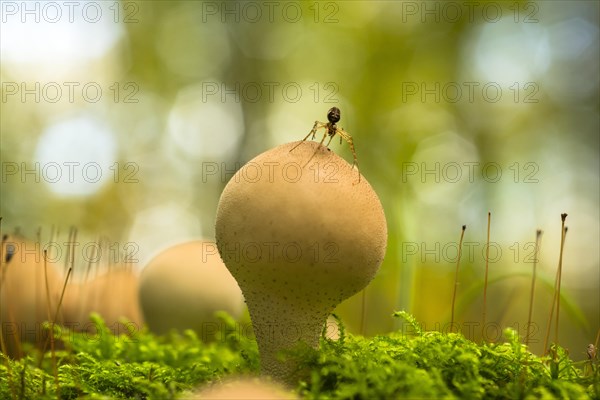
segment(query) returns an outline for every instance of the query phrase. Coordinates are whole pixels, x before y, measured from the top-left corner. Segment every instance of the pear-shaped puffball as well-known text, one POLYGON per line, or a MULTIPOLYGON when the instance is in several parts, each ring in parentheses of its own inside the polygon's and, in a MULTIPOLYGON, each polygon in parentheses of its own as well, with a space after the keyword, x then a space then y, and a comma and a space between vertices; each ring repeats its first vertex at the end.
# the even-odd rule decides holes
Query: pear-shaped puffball
POLYGON ((120 265, 113 265, 105 272, 85 282, 69 284, 66 289, 62 307, 63 323, 66 327, 79 331, 95 332, 95 327, 88 317, 94 312, 99 314, 114 334, 126 334, 129 330, 138 331, 143 327, 143 320, 138 299, 139 275, 128 267, 120 265), (128 328, 121 323, 122 318, 128 319, 130 325, 128 328))
POLYGON ((14 358, 22 356, 22 350, 24 342, 34 343, 40 349, 48 339, 49 331, 44 328, 43 323, 54 319, 63 283, 63 279, 58 267, 51 261, 44 262, 44 257, 41 245, 18 237, 7 237, 2 244, 0 267, 0 326, 2 330, 2 337, 7 354, 14 358), (46 287, 46 277, 48 284, 48 291, 46 287))
POLYGON ((293 400, 298 398, 294 393, 275 383, 260 379, 242 378, 223 382, 204 389, 194 395, 191 399, 233 400, 293 400))
POLYGON ((248 306, 259 348, 262 372, 286 382, 292 380, 293 365, 277 361, 277 352, 293 346, 299 340, 316 347, 322 330, 328 316, 340 302, 363 289, 373 278, 384 258, 387 242, 387 231, 385 215, 378 197, 366 179, 358 179, 358 173, 343 159, 325 147, 313 142, 303 142, 291 152, 296 143, 289 143, 264 152, 243 166, 228 182, 219 201, 216 222, 216 240, 221 257, 241 287, 248 306))
POLYGON ((214 314, 218 311, 225 311, 235 317, 239 317, 244 309, 243 297, 237 284, 221 260, 214 242, 206 240, 197 240, 173 246, 165 250, 152 259, 142 271, 140 285, 139 298, 145 320, 149 328, 155 333, 162 334, 172 329, 182 330, 189 329, 195 330, 201 339, 208 340, 212 339, 219 328, 219 323, 214 314))

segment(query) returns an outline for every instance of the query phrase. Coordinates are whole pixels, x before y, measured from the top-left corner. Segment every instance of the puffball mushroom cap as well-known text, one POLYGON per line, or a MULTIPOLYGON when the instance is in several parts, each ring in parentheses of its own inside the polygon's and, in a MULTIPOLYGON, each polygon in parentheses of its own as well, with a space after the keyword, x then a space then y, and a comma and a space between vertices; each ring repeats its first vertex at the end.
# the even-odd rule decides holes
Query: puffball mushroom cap
POLYGON ((66 289, 61 311, 63 315, 65 325, 79 331, 96 332, 96 326, 92 324, 89 318, 92 312, 98 313, 103 319, 107 327, 111 329, 114 334, 126 333, 129 329, 121 324, 121 317, 129 320, 131 330, 138 331, 142 328, 144 323, 137 296, 139 284, 139 274, 124 265, 111 265, 109 270, 85 282, 75 283, 69 283, 66 289))
POLYGON ((163 251, 151 260, 141 273, 139 299, 146 323, 152 331, 159 334, 166 333, 172 329, 193 329, 204 339, 211 339, 216 330, 214 312, 225 311, 235 317, 239 317, 244 309, 243 297, 240 289, 220 258, 214 242, 207 240, 197 240, 173 246, 163 251))
POLYGON ((276 352, 301 340, 316 348, 319 336, 327 317, 339 303, 363 289, 373 278, 384 258, 387 242, 387 230, 384 212, 378 197, 364 176, 358 182, 358 172, 343 159, 325 147, 315 142, 303 142, 291 152, 297 142, 282 145, 262 153, 242 167, 226 185, 219 202, 216 221, 216 240, 221 257, 241 288, 248 305, 259 347, 263 372, 287 381, 289 373, 276 359, 276 352))
POLYGON ((49 335, 42 324, 54 318, 57 305, 59 301, 63 278, 58 266, 53 261, 44 261, 44 255, 40 244, 18 237, 9 237, 2 244, 0 267, 0 319, 4 342, 9 356, 16 358, 21 356, 21 342, 27 342, 32 343, 41 348, 49 335), (49 283, 46 291, 46 279, 49 283), (50 308, 50 318, 47 312, 50 308))
POLYGON ((190 398, 190 400, 194 399, 233 400, 294 400, 299 398, 291 391, 284 387, 272 382, 259 379, 246 377, 246 378, 229 379, 203 389, 190 398))

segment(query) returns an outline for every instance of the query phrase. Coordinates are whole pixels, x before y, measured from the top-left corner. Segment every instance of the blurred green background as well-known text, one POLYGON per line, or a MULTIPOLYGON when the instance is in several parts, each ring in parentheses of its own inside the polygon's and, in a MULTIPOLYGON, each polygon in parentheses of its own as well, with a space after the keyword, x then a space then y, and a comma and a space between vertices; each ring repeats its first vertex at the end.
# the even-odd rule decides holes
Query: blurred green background
MULTIPOLYGON (((407 2, 394 1, 294 2, 114 1, 58 3, 3 1, 1 30, 1 180, 0 213, 5 233, 17 229, 33 239, 39 227, 46 237, 54 225, 65 242, 71 225, 77 227, 79 243, 91 243, 100 236, 108 238, 115 253, 130 253, 139 268, 165 246, 194 237, 213 237, 215 211, 221 190, 237 168, 264 150, 306 136, 315 120, 325 121, 327 110, 334 105, 342 110, 341 126, 353 136, 362 172, 380 196, 388 220, 389 238, 386 260, 366 295, 366 334, 374 334, 404 327, 390 316, 394 310, 407 309, 428 329, 448 330, 460 227, 467 224, 457 297, 456 322, 467 337, 480 341, 487 213, 492 213, 486 338, 499 341, 501 327, 512 326, 525 336, 535 230, 543 229, 531 344, 540 353, 550 309, 560 244, 560 213, 568 213, 562 285, 561 340, 575 359, 584 359, 586 345, 595 341, 600 322, 599 209, 599 3, 594 1, 548 2, 407 2)), ((342 304, 338 311, 353 332, 360 331, 361 295, 342 304)), ((351 162, 349 147, 334 140, 330 148, 351 162)), ((323 204, 340 213, 343 205, 323 204)))

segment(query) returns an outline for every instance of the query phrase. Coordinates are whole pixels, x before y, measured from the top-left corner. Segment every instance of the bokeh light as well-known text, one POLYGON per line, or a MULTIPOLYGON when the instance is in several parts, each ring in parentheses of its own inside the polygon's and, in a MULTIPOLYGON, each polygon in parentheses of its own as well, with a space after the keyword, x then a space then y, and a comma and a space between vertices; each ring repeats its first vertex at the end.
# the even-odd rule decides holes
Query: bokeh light
POLYGON ((79 1, 61 4, 54 2, 34 2, 28 3, 4 2, 2 8, 3 14, 1 42, 3 71, 20 79, 29 80, 54 78, 59 79, 72 78, 76 70, 85 67, 87 63, 100 59, 124 37, 125 33, 122 25, 114 23, 113 12, 114 3, 89 1, 79 1))
POLYGON ((113 132, 101 122, 92 117, 81 115, 67 120, 58 122, 48 127, 42 134, 36 147, 35 154, 35 162, 39 167, 41 180, 48 184, 48 188, 54 193, 61 196, 87 196, 92 195, 113 178, 108 172, 112 169, 116 161, 117 147, 113 132))

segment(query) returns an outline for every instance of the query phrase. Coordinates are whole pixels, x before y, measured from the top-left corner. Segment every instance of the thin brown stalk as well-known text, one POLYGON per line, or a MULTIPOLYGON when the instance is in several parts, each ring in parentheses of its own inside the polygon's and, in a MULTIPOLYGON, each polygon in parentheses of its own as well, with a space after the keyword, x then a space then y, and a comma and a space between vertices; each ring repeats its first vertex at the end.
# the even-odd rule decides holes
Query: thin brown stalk
POLYGON ((58 304, 57 305, 52 323, 55 323, 58 317, 62 304, 67 286, 70 276, 74 268, 70 267, 67 273, 63 286, 59 300, 58 304))
POLYGON ((543 350, 543 354, 546 354, 549 350, 548 345, 551 327, 552 322, 554 314, 554 310, 556 303, 556 293, 558 278, 558 270, 557 272, 555 282, 552 302, 547 325, 546 334, 544 342, 543 350))
MULTIPOLYGON (((35 318, 37 322, 42 317, 43 313, 43 307, 41 303, 40 294, 41 292, 40 287, 41 283, 40 282, 40 275, 34 270, 35 303, 35 318)), ((37 241, 35 245, 36 250, 35 261, 37 265, 39 254, 39 248, 41 248, 41 231, 42 229, 40 225, 36 233, 36 239, 37 241)))
MULTIPOLYGON (((2 307, 2 288, 4 280, 5 273, 3 265, 4 261, 4 243, 7 238, 2 233, 1 224, 2 226, 2 218, 0 215, 0 235, 1 239, 0 246, 0 349, 5 356, 3 357, 5 366, 6 366, 9 379, 13 376, 12 366, 9 362, 6 344, 4 338, 2 326, 3 326, 1 315, 2 307)), ((10 387, 13 400, 17 398, 17 395, 14 387, 11 383, 10 387)))
POLYGON ((556 274, 555 281, 553 298, 549 317, 547 326, 545 339, 544 341, 543 354, 547 353, 549 349, 548 344, 555 306, 559 301, 559 297, 557 297, 559 291, 558 289, 561 271, 562 263, 562 249, 566 235, 566 231, 564 225, 564 221, 566 218, 567 214, 561 214, 562 223, 561 232, 561 247, 559 259, 559 267, 556 274))
MULTIPOLYGON (((2 313, 1 315, 2 307, 2 288, 4 281, 5 273, 3 263, 4 265, 4 257, 3 253, 4 249, 4 243, 6 239, 3 235, 2 240, 0 244, 0 349, 2 353, 7 354, 6 344, 5 344, 2 326, 3 326, 2 319, 2 313)), ((0 217, 0 236, 1 234, 1 227, 2 217, 0 217)), ((8 360, 6 363, 7 367, 9 365, 8 360)))
POLYGON ((466 229, 466 225, 463 225, 462 227, 460 239, 459 243, 457 260, 455 276, 454 288, 452 300, 451 311, 451 316, 450 331, 452 331, 454 323, 455 302, 457 289, 458 285, 458 274, 460 261, 462 253, 462 244, 464 236, 464 233, 466 229))
POLYGON ((561 287, 562 273, 563 255, 564 245, 568 228, 564 226, 567 215, 566 213, 561 215, 562 223, 562 232, 561 239, 559 260, 558 273, 557 295, 556 306, 556 310, 555 333, 555 342, 558 346, 559 342, 559 319, 560 309, 561 287))
POLYGON ((360 332, 362 336, 365 336, 365 332, 366 312, 366 289, 365 287, 362 291, 362 297, 361 302, 362 300, 361 309, 361 317, 360 328, 360 332))
MULTIPOLYGON (((54 329, 59 312, 61 307, 68 282, 72 271, 72 267, 70 267, 67 272, 59 300, 56 307, 53 317, 50 317, 50 311, 49 294, 47 295, 48 301, 48 311, 50 326, 50 331, 48 339, 45 342, 42 351, 42 356, 45 352, 49 339, 54 378, 55 378, 57 397, 60 397, 60 389, 58 376, 57 361, 55 352, 54 329)), ((47 277, 47 263, 46 259, 47 254, 44 250, 44 257, 45 273, 47 277)), ((47 294, 49 290, 48 282, 46 277, 47 294)))
POLYGON ((525 344, 528 348, 530 337, 530 330, 531 326, 535 287, 536 277, 536 273, 538 258, 539 249, 541 240, 542 232, 541 230, 536 230, 536 239, 535 244, 533 266, 532 281, 530 293, 530 297, 528 318, 526 336, 525 340, 525 344))
POLYGON ((66 271, 69 266, 73 264, 76 240, 77 238, 77 230, 75 227, 71 227, 69 233, 69 237, 67 251, 67 256, 65 260, 64 270, 66 271))
POLYGON ((89 275, 92 265, 93 262, 96 262, 97 252, 100 245, 100 239, 98 239, 95 246, 92 249, 92 255, 89 259, 85 277, 83 282, 88 282, 89 275))
MULTIPOLYGON (((51 311, 51 299, 48 279, 47 268, 47 250, 44 250, 43 254, 44 258, 44 274, 46 293, 46 301, 47 317, 48 321, 52 322, 51 311)), ((47 338, 42 348, 42 356, 40 359, 40 366, 48 342, 47 338)), ((49 340, 52 342, 51 347, 53 344, 53 331, 51 331, 49 340)), ((53 330, 53 325, 52 328, 53 330)))
POLYGON ((484 335, 486 322, 487 298, 488 273, 489 265, 489 256, 490 236, 491 212, 488 212, 487 229, 487 242, 486 249, 485 272, 484 285, 483 300, 482 323, 482 341, 485 341, 485 333, 484 335))

